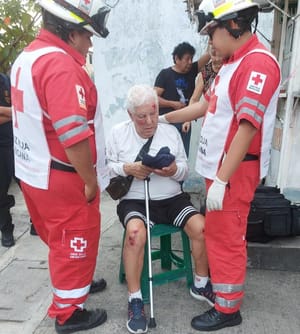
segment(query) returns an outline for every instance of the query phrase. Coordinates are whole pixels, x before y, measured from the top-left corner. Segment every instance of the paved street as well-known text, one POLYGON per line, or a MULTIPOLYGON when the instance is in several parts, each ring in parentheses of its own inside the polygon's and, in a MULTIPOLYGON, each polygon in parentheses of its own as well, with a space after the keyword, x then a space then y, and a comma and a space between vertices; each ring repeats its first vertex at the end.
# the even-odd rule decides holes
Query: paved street
MULTIPOLYGON (((21 194, 14 184, 10 192, 15 194, 16 200, 16 205, 12 210, 14 224, 16 225, 15 231, 16 245, 9 249, 0 247, 0 334, 55 334, 54 327, 54 321, 45 315, 51 299, 47 260, 47 250, 38 237, 29 235, 29 218, 21 194)), ((300 272, 262 270, 248 269, 246 288, 246 295, 242 308, 243 323, 239 326, 218 331, 221 334, 276 334, 274 333, 300 334, 300 272)), ((103 292, 89 297, 86 307, 104 307, 108 313, 108 320, 105 324, 86 333, 97 333, 114 334, 127 333, 126 325, 127 311, 127 296, 126 285, 118 283, 118 275, 122 235, 122 229, 115 215, 115 203, 105 194, 102 200, 102 231, 96 277, 104 277, 108 283, 108 288, 103 292)), ((184 280, 154 288, 154 314, 157 324, 157 328, 149 330, 149 333, 166 334, 192 334, 199 333, 190 327, 190 321, 192 317, 208 309, 206 304, 193 300, 190 296, 184 280)), ((147 304, 146 311, 149 316, 149 308, 147 304)))

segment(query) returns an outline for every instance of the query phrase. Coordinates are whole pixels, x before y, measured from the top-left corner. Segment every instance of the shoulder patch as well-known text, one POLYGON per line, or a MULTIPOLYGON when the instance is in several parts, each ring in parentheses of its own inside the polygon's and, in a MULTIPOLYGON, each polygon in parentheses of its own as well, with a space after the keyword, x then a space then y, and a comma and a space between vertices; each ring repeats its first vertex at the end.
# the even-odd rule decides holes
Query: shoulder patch
POLYGON ((247 90, 259 94, 261 94, 267 77, 266 75, 255 71, 252 71, 247 85, 247 90))
POLYGON ((87 109, 86 104, 85 91, 83 87, 79 85, 74 86, 76 87, 77 96, 79 104, 80 107, 86 110, 87 109))

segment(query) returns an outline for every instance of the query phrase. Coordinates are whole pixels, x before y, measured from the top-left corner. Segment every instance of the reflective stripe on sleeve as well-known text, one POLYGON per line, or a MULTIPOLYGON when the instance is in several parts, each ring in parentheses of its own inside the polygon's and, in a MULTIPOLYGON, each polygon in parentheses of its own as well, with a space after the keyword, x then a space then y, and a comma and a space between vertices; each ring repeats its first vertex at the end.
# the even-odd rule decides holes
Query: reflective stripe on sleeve
POLYGON ((246 114, 250 116, 251 118, 255 119, 258 124, 261 124, 262 122, 262 117, 261 117, 251 109, 249 108, 244 107, 237 113, 237 117, 242 114, 246 114))
POLYGON ((238 110, 242 104, 246 103, 252 106, 253 106, 259 110, 263 113, 265 113, 266 109, 266 106, 265 106, 256 100, 248 97, 243 97, 237 104, 236 103, 235 110, 238 110))
POLYGON ((62 142, 63 142, 70 139, 71 138, 78 135, 80 133, 85 131, 89 129, 88 125, 87 124, 83 124, 66 132, 62 135, 59 136, 59 140, 62 142))
POLYGON ((56 131, 59 131, 59 129, 70 124, 75 123, 87 123, 87 119, 85 117, 77 115, 72 115, 74 116, 69 116, 62 119, 54 123, 53 125, 56 131))

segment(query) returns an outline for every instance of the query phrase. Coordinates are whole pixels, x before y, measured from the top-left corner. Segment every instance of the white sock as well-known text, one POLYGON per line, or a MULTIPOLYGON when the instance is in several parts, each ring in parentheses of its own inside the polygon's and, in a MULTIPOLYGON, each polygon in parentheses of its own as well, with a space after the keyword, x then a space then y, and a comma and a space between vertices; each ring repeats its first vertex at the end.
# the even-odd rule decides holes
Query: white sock
POLYGON ((206 285, 208 281, 208 276, 203 277, 196 274, 195 275, 194 280, 194 284, 196 288, 204 288, 206 285))
POLYGON ((131 301, 131 300, 136 298, 141 299, 142 299, 142 295, 141 290, 139 290, 137 291, 132 293, 128 292, 128 299, 130 303, 131 301))

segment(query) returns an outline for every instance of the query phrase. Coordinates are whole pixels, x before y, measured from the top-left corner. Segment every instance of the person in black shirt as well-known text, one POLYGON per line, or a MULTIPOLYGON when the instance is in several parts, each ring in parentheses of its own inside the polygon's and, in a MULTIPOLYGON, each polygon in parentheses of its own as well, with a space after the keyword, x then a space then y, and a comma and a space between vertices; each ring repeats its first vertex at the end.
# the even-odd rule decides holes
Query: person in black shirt
MULTIPOLYGON (((200 57, 198 61, 193 62, 193 58, 195 53, 195 48, 187 42, 182 42, 175 47, 172 54, 174 65, 170 67, 161 70, 156 79, 154 87, 159 97, 159 114, 162 115, 171 111, 176 110, 188 105, 190 97, 192 96, 195 86, 195 79, 198 73, 201 69, 209 60, 209 54, 207 53, 200 57)), ((180 133, 182 138, 187 156, 189 153, 189 149, 191 130, 190 122, 183 123, 174 124, 180 133)))
POLYGON ((0 73, 0 158, 1 156, 0 163, 0 228, 2 236, 1 243, 3 247, 10 247, 15 244, 13 234, 14 226, 12 223, 12 218, 10 213, 10 209, 14 204, 14 198, 12 195, 8 195, 8 190, 14 174, 13 137, 11 115, 10 83, 9 77, 7 75, 0 73))

